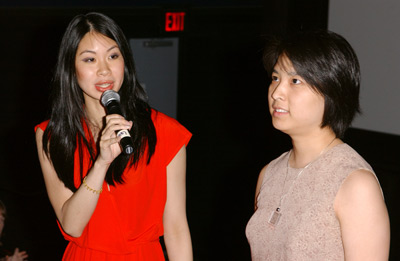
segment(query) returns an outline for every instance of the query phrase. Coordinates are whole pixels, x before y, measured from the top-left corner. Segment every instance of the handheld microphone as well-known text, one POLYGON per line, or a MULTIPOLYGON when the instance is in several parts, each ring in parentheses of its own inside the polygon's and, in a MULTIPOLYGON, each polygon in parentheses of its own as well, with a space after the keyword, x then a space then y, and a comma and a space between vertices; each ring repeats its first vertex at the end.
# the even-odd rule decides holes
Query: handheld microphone
MULTIPOLYGON (((118 93, 112 90, 108 90, 104 92, 103 93, 101 97, 101 102, 102 104, 106 109, 107 114, 118 114, 122 116, 123 116, 122 112, 120 108, 120 97, 118 93)), ((123 152, 128 155, 130 155, 133 151, 133 143, 130 134, 128 130, 117 130, 116 133, 118 137, 122 137, 119 143, 121 147, 123 152)))

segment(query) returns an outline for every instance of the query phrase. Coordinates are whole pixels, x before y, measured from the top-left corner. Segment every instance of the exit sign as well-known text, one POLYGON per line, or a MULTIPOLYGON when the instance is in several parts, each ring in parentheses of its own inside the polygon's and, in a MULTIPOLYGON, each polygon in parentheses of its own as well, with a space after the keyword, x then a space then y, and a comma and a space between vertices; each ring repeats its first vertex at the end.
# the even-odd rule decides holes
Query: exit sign
POLYGON ((165 30, 166 32, 183 31, 184 29, 184 20, 185 12, 166 12, 165 15, 165 30))

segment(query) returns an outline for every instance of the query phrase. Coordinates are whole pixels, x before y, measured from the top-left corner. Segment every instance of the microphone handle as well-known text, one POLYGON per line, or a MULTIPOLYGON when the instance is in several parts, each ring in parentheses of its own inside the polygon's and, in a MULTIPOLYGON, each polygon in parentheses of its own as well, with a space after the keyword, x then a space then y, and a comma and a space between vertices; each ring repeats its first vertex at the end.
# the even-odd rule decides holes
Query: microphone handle
POLYGON ((117 131, 117 136, 121 136, 122 131, 124 134, 127 133, 128 133, 129 136, 124 136, 119 142, 123 152, 127 155, 131 155, 129 154, 133 153, 133 145, 131 137, 129 134, 130 133, 126 130, 119 130, 121 131, 117 131))
MULTIPOLYGON (((116 131, 117 137, 121 136, 122 138, 119 142, 123 152, 127 155, 130 155, 133 151, 133 143, 130 134, 128 130, 120 130, 116 131)), ((121 113, 120 107, 118 102, 114 100, 113 100, 108 103, 106 107, 108 115, 109 114, 118 114, 122 116, 123 116, 122 111, 121 113)))

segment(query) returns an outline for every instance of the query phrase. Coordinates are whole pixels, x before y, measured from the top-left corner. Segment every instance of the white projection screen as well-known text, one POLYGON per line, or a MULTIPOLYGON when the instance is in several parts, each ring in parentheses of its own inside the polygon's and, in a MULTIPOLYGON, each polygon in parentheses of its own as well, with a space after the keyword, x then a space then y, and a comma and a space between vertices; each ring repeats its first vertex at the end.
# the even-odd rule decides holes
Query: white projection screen
POLYGON ((355 50, 360 61, 362 78, 361 87, 361 103, 362 115, 358 116, 353 123, 352 127, 391 134, 400 135, 400 0, 329 0, 329 10, 328 29, 342 35, 348 40, 355 50))

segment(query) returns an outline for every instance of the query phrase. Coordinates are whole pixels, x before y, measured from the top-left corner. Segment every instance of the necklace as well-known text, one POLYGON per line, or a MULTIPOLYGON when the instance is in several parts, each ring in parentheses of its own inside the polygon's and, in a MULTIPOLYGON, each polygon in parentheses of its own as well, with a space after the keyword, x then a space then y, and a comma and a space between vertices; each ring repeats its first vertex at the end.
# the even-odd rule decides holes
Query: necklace
POLYGON ((281 212, 281 208, 282 202, 285 197, 291 190, 297 180, 302 173, 323 154, 336 139, 336 136, 320 153, 315 159, 310 162, 303 168, 299 171, 291 185, 285 194, 283 194, 283 192, 288 174, 289 168, 289 162, 292 150, 289 151, 289 153, 287 163, 286 173, 285 178, 282 189, 281 195, 278 206, 271 214, 269 220, 267 222, 273 226, 277 225, 279 221, 282 214, 281 212))

